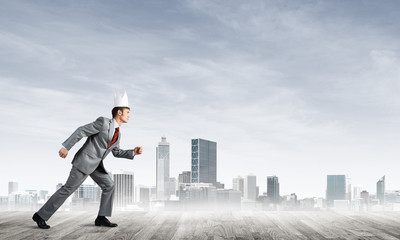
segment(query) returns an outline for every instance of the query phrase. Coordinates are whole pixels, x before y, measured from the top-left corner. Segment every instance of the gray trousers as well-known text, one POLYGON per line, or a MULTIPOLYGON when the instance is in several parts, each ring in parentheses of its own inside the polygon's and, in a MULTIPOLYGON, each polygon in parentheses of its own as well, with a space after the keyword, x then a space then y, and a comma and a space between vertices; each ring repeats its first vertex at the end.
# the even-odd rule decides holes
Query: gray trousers
MULTIPOLYGON (((57 190, 51 197, 42 207, 37 213, 42 218, 46 221, 51 217, 64 202, 85 180, 89 175, 86 174, 80 171, 75 167, 73 166, 70 172, 70 174, 64 186, 57 190)), ((111 216, 112 210, 113 201, 114 193, 114 183, 109 175, 103 171, 98 168, 94 172, 90 174, 90 177, 99 185, 102 190, 101 201, 98 216, 111 216)))

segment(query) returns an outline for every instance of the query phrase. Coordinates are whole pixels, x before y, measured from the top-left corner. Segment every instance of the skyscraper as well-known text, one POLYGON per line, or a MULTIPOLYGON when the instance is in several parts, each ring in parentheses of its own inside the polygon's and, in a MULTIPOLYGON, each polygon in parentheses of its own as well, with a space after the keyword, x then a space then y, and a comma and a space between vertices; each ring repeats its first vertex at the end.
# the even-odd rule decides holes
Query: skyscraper
POLYGON ((353 199, 359 199, 361 198, 360 194, 362 191, 362 186, 356 185, 354 186, 353 187, 353 199))
POLYGON ((168 184, 169 180, 170 166, 170 160, 169 162, 170 152, 169 144, 166 140, 166 137, 161 137, 161 141, 156 149, 156 181, 157 195, 157 199, 162 200, 169 198, 168 191, 166 188, 168 184))
POLYGON ((385 203, 385 176, 383 176, 377 183, 377 194, 376 194, 378 201, 379 199, 380 205, 384 205, 385 203))
POLYGON ((350 177, 346 175, 346 200, 352 200, 353 193, 352 193, 353 191, 351 182, 351 178, 350 177))
POLYGON ((346 190, 347 186, 346 181, 346 176, 344 175, 327 175, 327 184, 326 197, 328 206, 333 206, 334 199, 335 200, 346 200, 346 190))
POLYGON ((18 183, 16 182, 11 181, 9 182, 8 183, 8 194, 10 194, 14 192, 17 192, 18 190, 18 183))
POLYGON ((134 173, 132 172, 124 172, 120 174, 113 174, 113 178, 115 187, 114 200, 114 205, 118 208, 124 208, 128 206, 126 205, 132 205, 134 202, 134 173))
POLYGON ((191 172, 189 171, 183 171, 180 175, 179 173, 178 182, 180 184, 191 183, 191 172))
POLYGON ((93 208, 97 208, 100 201, 101 195, 101 190, 99 186, 94 184, 83 184, 78 187, 78 188, 73 194, 71 205, 70 205, 73 210, 93 208))
POLYGON ((279 185, 279 181, 277 176, 268 176, 267 179, 267 195, 270 199, 272 203, 276 203, 275 204, 280 202, 279 185))
POLYGON ((177 185, 178 185, 177 182, 176 178, 169 178, 167 182, 165 184, 165 193, 166 199, 170 199, 171 194, 172 195, 176 195, 177 185))
POLYGON ((40 200, 42 200, 46 201, 47 200, 46 197, 48 195, 48 191, 46 190, 40 190, 39 193, 40 200))
POLYGON ((244 197, 244 181, 243 177, 238 176, 237 178, 233 178, 232 183, 232 189, 238 191, 242 192, 241 193, 241 197, 244 197))
POLYGON ((249 175, 244 178, 244 198, 248 200, 255 201, 257 197, 257 191, 256 180, 256 176, 254 175, 249 175))
POLYGON ((137 186, 136 187, 136 195, 135 193, 136 202, 146 203, 150 201, 150 187, 141 185, 137 186))
POLYGON ((74 198, 77 198, 86 199, 89 201, 96 202, 100 202, 101 192, 101 190, 99 186, 92 184, 83 184, 78 187, 78 188, 74 193, 74 198))
POLYGON ((217 178, 217 146, 216 142, 214 142, 202 139, 192 139, 192 183, 211 183, 216 186, 217 178))

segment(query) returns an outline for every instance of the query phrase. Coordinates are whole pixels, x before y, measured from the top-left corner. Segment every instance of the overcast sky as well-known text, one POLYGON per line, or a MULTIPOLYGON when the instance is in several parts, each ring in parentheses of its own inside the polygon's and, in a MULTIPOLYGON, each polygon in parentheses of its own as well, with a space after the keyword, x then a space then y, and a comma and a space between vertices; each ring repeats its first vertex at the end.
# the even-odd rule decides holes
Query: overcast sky
POLYGON ((372 193, 376 193, 376 182, 385 174, 387 190, 400 190, 399 160, 400 156, 400 26, 400 1, 147 1, 6 1, 0 0, 0 130, 2 134, 0 157, 0 195, 7 195, 7 181, 19 181, 20 190, 31 189, 54 191, 57 183, 64 183, 69 173, 73 156, 85 140, 78 142, 65 160, 58 157, 60 145, 77 127, 91 122, 100 116, 111 117, 114 93, 127 91, 132 108, 130 121, 121 128, 121 148, 144 147, 144 153, 133 161, 107 156, 105 168, 114 173, 123 170, 135 172, 135 184, 155 185, 155 149, 163 134, 170 143, 171 177, 177 177, 180 172, 190 170, 191 138, 201 138, 218 142, 218 180, 231 189, 233 176, 255 174, 261 193, 266 191, 266 176, 275 175, 279 177, 281 195, 295 193, 300 197, 325 197, 326 174, 348 174, 353 183, 372 193))

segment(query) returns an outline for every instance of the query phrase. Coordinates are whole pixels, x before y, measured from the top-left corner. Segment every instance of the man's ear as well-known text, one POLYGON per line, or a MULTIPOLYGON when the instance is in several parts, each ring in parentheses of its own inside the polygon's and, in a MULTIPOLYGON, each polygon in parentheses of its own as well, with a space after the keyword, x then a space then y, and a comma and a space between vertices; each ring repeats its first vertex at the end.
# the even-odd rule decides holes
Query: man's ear
POLYGON ((121 116, 122 115, 122 111, 120 110, 118 110, 118 115, 121 116))

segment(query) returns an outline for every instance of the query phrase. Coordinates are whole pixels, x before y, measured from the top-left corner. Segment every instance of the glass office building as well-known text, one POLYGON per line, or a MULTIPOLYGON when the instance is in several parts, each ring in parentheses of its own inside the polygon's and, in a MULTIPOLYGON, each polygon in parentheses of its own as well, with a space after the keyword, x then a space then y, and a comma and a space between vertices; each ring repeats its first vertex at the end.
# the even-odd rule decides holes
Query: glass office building
POLYGON ((215 185, 217 181, 217 146, 216 142, 214 142, 202 139, 192 139, 192 183, 211 183, 215 185))
POLYGON ((273 203, 279 203, 280 201, 279 184, 279 180, 277 176, 268 176, 267 179, 267 194, 273 203))
POLYGON ((384 205, 385 203, 385 176, 383 176, 377 183, 377 191, 376 196, 378 200, 379 198, 379 201, 380 205, 384 205))
POLYGON ((333 206, 334 199, 335 200, 346 200, 346 176, 344 175, 327 175, 327 185, 326 198, 328 206, 333 206))

